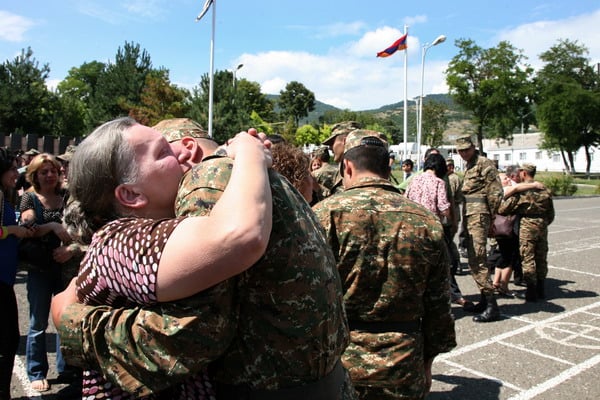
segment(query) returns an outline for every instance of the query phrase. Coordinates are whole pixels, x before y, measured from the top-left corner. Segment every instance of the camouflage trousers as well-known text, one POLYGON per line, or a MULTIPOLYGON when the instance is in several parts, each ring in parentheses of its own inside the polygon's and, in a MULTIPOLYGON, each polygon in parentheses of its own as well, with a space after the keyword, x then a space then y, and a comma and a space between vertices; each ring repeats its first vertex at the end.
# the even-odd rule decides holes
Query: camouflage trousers
POLYGON ((467 235, 466 246, 467 250, 469 267, 473 278, 482 294, 487 295, 493 295, 494 289, 489 277, 489 271, 487 265, 487 239, 490 227, 491 219, 490 214, 474 214, 466 216, 467 235))
POLYGON ((519 234, 519 244, 524 281, 528 283, 536 283, 536 281, 545 279, 548 273, 547 256, 548 252, 547 229, 531 231, 525 228, 521 227, 519 234))

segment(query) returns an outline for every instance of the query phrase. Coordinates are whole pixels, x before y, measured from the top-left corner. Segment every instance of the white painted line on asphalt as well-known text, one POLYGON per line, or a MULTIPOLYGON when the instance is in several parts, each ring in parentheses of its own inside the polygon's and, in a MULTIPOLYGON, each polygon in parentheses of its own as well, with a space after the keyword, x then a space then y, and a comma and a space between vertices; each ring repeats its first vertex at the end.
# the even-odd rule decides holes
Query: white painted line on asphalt
POLYGON ((31 385, 29 380, 25 366, 22 361, 20 357, 15 357, 13 371, 13 375, 16 376, 23 390, 29 399, 34 400, 41 400, 42 398, 41 394, 35 390, 31 389, 31 385))
POLYGON ((448 359, 465 354, 474 350, 476 350, 518 335, 534 329, 541 326, 568 318, 576 314, 584 312, 594 308, 600 307, 600 302, 596 302, 570 311, 563 312, 553 317, 539 321, 528 321, 521 318, 510 317, 530 324, 520 328, 506 332, 479 342, 457 348, 448 353, 439 354, 435 359, 435 361, 448 359))
POLYGON ((600 363, 600 354, 599 354, 591 358, 564 371, 555 377, 548 380, 537 385, 508 399, 510 400, 526 400, 531 399, 555 387, 600 363))
POLYGON ((508 342, 500 341, 498 343, 507 347, 525 352, 535 355, 539 357, 546 358, 557 362, 566 364, 571 366, 575 365, 575 364, 566 360, 543 353, 535 350, 529 349, 520 345, 513 344, 508 342))
POLYGON ((593 207, 588 207, 572 209, 562 209, 558 211, 561 213, 561 214, 565 212, 570 212, 583 211, 600 209, 600 207, 595 206, 593 207))
POLYGON ((502 381, 497 378, 481 373, 480 371, 474 370, 448 360, 443 360, 444 363, 448 365, 456 368, 470 373, 476 376, 492 381, 496 382, 500 385, 520 392, 524 390, 517 386, 502 381))
POLYGON ((597 278, 600 277, 600 274, 597 274, 585 271, 580 271, 572 269, 560 267, 549 265, 548 268, 551 269, 559 270, 564 271, 571 273, 575 273, 592 276, 597 278))

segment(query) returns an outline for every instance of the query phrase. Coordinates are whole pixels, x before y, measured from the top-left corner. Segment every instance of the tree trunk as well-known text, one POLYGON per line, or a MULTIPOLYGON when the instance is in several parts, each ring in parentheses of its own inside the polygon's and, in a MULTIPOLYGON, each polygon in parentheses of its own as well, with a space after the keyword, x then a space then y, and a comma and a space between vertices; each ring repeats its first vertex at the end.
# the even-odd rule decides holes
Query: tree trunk
POLYGON ((586 178, 590 179, 591 160, 589 149, 589 146, 587 145, 584 146, 585 151, 586 161, 586 178))
POLYGON ((569 174, 571 173, 571 169, 568 163, 565 154, 565 152, 562 148, 560 151, 564 166, 565 166, 566 173, 569 174))
POLYGON ((576 170, 574 165, 574 161, 573 152, 569 151, 567 152, 568 156, 569 162, 571 166, 571 171, 573 174, 576 173, 576 170))
POLYGON ((477 146, 481 155, 484 155, 483 140, 483 127, 480 123, 480 125, 478 125, 477 136, 477 146))

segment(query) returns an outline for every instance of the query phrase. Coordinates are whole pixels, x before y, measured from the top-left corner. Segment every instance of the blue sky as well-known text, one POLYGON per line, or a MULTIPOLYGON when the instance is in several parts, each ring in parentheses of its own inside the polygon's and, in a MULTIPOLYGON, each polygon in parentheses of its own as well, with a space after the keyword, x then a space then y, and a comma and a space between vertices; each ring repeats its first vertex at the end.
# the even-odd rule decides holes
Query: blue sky
MULTIPOLYGON (((353 110, 371 109, 404 100, 404 52, 384 59, 376 58, 375 54, 389 46, 402 34, 408 24, 408 62, 406 88, 409 100, 420 95, 422 46, 442 34, 448 37, 446 42, 429 49, 425 56, 424 94, 447 92, 444 71, 457 50, 454 44, 457 39, 471 39, 484 48, 493 47, 501 40, 507 40, 524 52, 532 66, 539 67, 538 55, 563 38, 577 41, 588 48, 591 62, 600 63, 600 3, 590 0, 506 0, 502 1, 458 0, 447 2, 421 0, 409 2, 395 0, 345 1, 309 0, 216 0, 215 70, 231 69, 240 64, 244 65, 236 75, 260 83, 264 93, 278 93, 290 81, 298 81, 314 92, 317 99, 326 103, 353 110)), ((48 86, 52 87, 66 76, 69 69, 94 60, 113 61, 118 48, 127 41, 137 43, 149 52, 154 66, 168 68, 172 83, 188 88, 198 85, 201 76, 209 71, 209 63, 212 10, 197 24, 195 18, 202 8, 205 0, 0 0, 0 61, 11 60, 24 48, 30 46, 40 64, 48 63, 51 70, 48 86)))

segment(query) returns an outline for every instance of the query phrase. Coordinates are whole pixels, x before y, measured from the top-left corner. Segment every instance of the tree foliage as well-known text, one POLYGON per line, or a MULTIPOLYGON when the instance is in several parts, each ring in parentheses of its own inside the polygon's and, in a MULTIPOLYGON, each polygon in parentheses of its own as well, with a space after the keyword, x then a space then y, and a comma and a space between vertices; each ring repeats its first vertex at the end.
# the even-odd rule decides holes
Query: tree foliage
POLYGON ((445 104, 435 101, 428 101, 423 104, 422 136, 423 142, 429 147, 440 147, 443 143, 443 132, 447 129, 448 123, 447 108, 445 104))
POLYGON ((544 133, 543 147, 552 150, 557 150, 561 152, 566 170, 575 172, 574 165, 574 154, 579 148, 584 147, 586 159, 586 171, 589 175, 591 163, 590 147, 600 143, 600 95, 598 77, 586 56, 588 52, 586 47, 575 42, 567 40, 559 40, 558 43, 539 56, 545 63, 536 76, 538 94, 536 99, 538 124, 544 133))
POLYGON ((46 64, 40 67, 39 63, 33 56, 32 48, 28 48, 13 60, 4 62, 0 66, 0 131, 7 133, 19 132, 24 133, 35 133, 39 135, 44 135, 52 133, 52 111, 55 105, 53 103, 54 98, 46 87, 45 82, 50 72, 50 67, 46 64))
POLYGON ((315 110, 315 98, 314 93, 309 90, 302 84, 296 81, 292 81, 287 84, 284 90, 280 91, 279 106, 281 109, 281 114, 287 119, 291 119, 297 128, 300 119, 308 116, 309 112, 315 110))
POLYGON ((530 78, 533 72, 532 68, 525 63, 525 56, 508 42, 502 41, 495 47, 488 49, 483 49, 470 39, 460 39, 455 42, 460 51, 450 62, 446 72, 449 89, 454 101, 472 113, 477 132, 478 147, 483 151, 483 137, 512 139, 513 130, 521 124, 531 111, 531 100, 534 93, 530 78))

